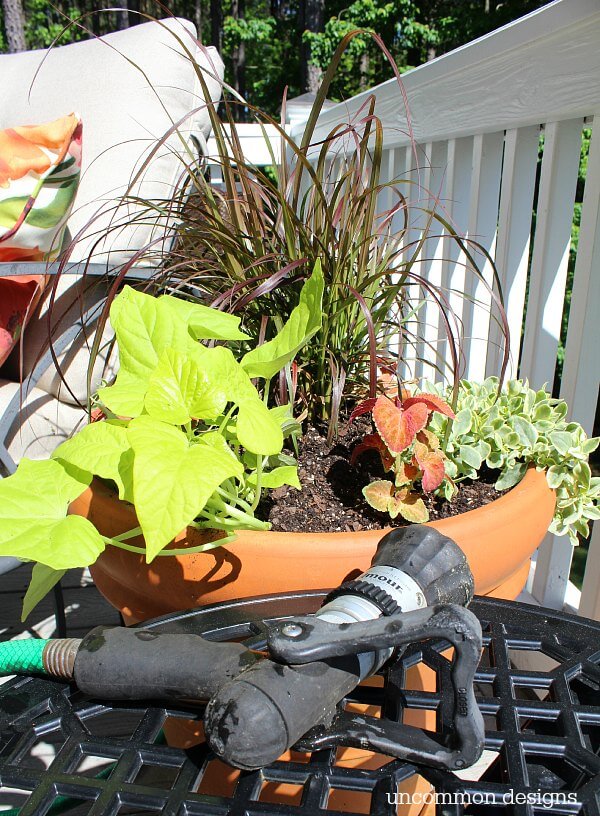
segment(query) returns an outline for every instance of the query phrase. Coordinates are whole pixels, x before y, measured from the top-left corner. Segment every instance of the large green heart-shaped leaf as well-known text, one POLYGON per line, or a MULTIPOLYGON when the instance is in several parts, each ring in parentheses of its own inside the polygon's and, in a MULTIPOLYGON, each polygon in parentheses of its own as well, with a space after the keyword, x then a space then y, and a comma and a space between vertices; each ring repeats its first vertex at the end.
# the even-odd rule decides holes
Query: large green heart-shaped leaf
POLYGON ((82 493, 91 481, 91 474, 69 469, 69 473, 57 460, 33 461, 22 459, 15 474, 0 481, 0 554, 40 562, 56 571, 93 564, 105 546, 103 538, 87 519, 77 516, 67 516, 68 505, 82 493))
POLYGON ((187 301, 168 295, 163 295, 157 300, 172 310, 177 319, 183 321, 195 339, 239 340, 248 339, 248 335, 239 329, 240 318, 236 316, 213 308, 187 301))
POLYGON ((312 274, 302 288, 298 305, 292 311, 288 320, 276 337, 248 352, 242 359, 241 364, 250 377, 259 377, 270 379, 292 360, 301 347, 320 329, 322 322, 322 301, 324 286, 324 280, 320 261, 317 260, 312 274))
POLYGON ((165 349, 170 348, 183 352, 192 350, 196 345, 188 333, 186 322, 174 318, 173 310, 165 301, 137 291, 127 285, 113 302, 110 312, 111 322, 117 339, 119 350, 120 369, 143 380, 149 378, 156 367, 160 356, 165 349))
POLYGON ((30 613, 54 586, 59 582, 66 572, 66 570, 55 570, 41 563, 35 563, 32 570, 31 580, 24 598, 21 619, 23 623, 30 613))
POLYGON ((259 399, 257 391, 248 375, 237 361, 230 349, 223 346, 208 348, 199 345, 194 351, 192 356, 197 363, 200 370, 207 377, 209 382, 218 383, 223 390, 228 400, 237 404, 243 401, 259 399))
POLYGON ((137 417, 144 411, 144 401, 148 386, 148 378, 130 374, 124 370, 120 370, 115 381, 111 386, 103 387, 98 390, 98 398, 103 406, 116 415, 122 417, 137 417))
POLYGON ((106 479, 110 479, 117 485, 120 499, 133 502, 133 451, 130 444, 125 423, 116 419, 88 424, 75 436, 61 444, 53 453, 52 457, 57 460, 70 463, 83 470, 106 479))
POLYGON ((173 424, 185 425, 193 418, 215 418, 223 412, 227 402, 227 398, 224 388, 217 382, 212 381, 205 369, 201 369, 197 360, 172 349, 166 349, 162 354, 156 368, 151 376, 145 398, 145 406, 147 413, 155 419, 173 424))
POLYGON ((134 495, 137 516, 146 541, 146 558, 149 563, 182 530, 193 520, 204 507, 214 491, 225 479, 242 476, 243 468, 238 460, 216 446, 201 441, 191 445, 186 435, 178 429, 149 417, 143 416, 130 421, 128 435, 135 454, 133 471, 134 495))
MULTIPOLYGON (((285 465, 261 474, 261 488, 275 489, 287 484, 301 491, 301 485, 298 476, 298 471, 297 466, 285 465)), ((252 485, 257 485, 257 473, 251 473, 248 478, 248 483, 252 485)))
POLYGON ((279 453, 283 446, 283 432, 277 418, 272 415, 267 407, 257 396, 255 399, 242 402, 239 406, 236 425, 236 434, 240 443, 246 450, 267 456, 279 453))

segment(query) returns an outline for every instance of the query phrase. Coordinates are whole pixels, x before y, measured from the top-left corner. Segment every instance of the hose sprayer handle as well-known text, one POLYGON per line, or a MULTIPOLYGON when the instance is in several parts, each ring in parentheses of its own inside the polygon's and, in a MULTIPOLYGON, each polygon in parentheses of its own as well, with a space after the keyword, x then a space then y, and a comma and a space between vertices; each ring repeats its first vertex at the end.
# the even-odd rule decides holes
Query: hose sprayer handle
POLYGON ((481 626, 473 613, 463 607, 452 604, 443 604, 406 613, 401 616, 341 626, 315 618, 297 618, 272 627, 269 634, 269 647, 273 658, 291 663, 297 663, 341 657, 359 651, 363 652, 402 646, 425 639, 442 639, 451 643, 455 650, 451 673, 453 695, 449 744, 443 744, 420 729, 373 717, 340 712, 329 729, 320 728, 308 733, 297 745, 299 749, 314 751, 336 744, 369 749, 416 763, 454 770, 468 767, 480 757, 484 743, 484 722, 475 699, 473 684, 480 657, 482 642, 481 626))

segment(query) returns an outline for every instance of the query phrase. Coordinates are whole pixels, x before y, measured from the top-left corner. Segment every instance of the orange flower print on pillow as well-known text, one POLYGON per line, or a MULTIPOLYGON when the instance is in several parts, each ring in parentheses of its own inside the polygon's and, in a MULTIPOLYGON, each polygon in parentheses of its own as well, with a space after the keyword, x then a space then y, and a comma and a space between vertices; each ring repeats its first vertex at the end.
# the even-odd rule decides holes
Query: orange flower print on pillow
POLYGON ((0 131, 0 187, 8 187, 11 180, 19 179, 31 172, 43 174, 53 165, 59 164, 63 159, 68 149, 75 130, 80 124, 77 116, 72 114, 44 125, 19 126, 0 131), (55 153, 54 158, 49 152, 45 152, 42 148, 55 153))
POLYGON ((79 181, 81 162, 81 146, 82 126, 78 115, 71 114, 44 125, 20 125, 0 131, 0 366, 17 341, 29 315, 41 296, 46 280, 44 275, 3 278, 1 264, 7 262, 53 261, 59 253, 67 218, 72 208, 79 181))

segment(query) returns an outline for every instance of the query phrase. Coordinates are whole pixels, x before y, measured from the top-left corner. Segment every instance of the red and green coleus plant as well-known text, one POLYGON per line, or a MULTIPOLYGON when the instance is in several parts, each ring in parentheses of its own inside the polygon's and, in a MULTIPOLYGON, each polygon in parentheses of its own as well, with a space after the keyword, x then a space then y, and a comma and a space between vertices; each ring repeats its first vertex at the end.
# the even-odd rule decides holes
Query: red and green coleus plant
POLYGON ((366 500, 375 510, 388 513, 392 519, 399 515, 411 523, 424 523, 430 517, 420 492, 431 493, 436 490, 446 481, 448 491, 451 495, 456 488, 446 472, 446 456, 441 448, 438 436, 427 427, 435 412, 454 419, 454 413, 449 405, 437 395, 423 393, 410 396, 404 395, 391 399, 386 394, 363 402, 352 412, 351 419, 364 414, 371 414, 376 429, 375 433, 368 434, 353 450, 351 458, 352 464, 366 450, 375 450, 379 454, 385 472, 393 474, 394 480, 382 479, 374 481, 363 488, 363 494, 366 500))

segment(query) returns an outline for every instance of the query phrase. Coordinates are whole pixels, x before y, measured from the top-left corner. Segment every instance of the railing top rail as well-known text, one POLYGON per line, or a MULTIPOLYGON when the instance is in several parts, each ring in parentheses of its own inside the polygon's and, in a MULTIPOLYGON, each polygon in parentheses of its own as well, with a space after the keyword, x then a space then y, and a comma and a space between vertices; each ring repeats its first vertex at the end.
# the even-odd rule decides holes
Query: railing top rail
MULTIPOLYGON (((418 142, 432 141, 591 115, 600 111, 600 3, 596 0, 555 0, 555 2, 403 75, 415 137, 418 142)), ((377 114, 385 125, 386 143, 389 147, 407 144, 409 140, 406 112, 394 78, 325 111, 320 115, 313 141, 324 139, 335 124, 353 118, 369 96, 375 95, 377 114)), ((302 133, 303 124, 293 128, 292 135, 302 133)))

